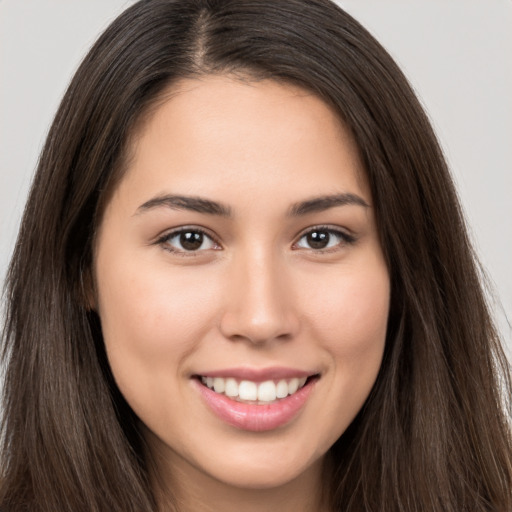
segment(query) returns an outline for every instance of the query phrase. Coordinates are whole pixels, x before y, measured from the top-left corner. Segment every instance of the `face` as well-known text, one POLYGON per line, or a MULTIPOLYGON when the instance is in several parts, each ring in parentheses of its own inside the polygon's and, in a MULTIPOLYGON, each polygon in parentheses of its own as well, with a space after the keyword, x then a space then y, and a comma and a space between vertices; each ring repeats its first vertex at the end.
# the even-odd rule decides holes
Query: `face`
POLYGON ((130 166, 107 205, 95 244, 95 307, 100 316, 108 359, 118 387, 139 418, 156 459, 179 474, 198 474, 207 479, 236 487, 268 488, 286 484, 318 468, 325 454, 352 421, 369 394, 381 364, 389 305, 389 276, 378 239, 370 192, 354 141, 331 109, 323 101, 301 89, 271 81, 244 82, 226 77, 207 77, 179 82, 136 134, 130 166))

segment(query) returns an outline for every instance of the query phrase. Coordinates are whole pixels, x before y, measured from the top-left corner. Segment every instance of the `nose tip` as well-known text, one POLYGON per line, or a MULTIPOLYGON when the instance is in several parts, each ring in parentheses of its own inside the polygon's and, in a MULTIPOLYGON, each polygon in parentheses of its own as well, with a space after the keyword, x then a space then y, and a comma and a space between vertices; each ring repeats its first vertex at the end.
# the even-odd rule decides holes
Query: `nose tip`
POLYGON ((221 327, 224 336, 235 341, 238 340, 246 340, 253 344, 258 345, 274 340, 280 340, 284 341, 292 337, 294 329, 291 327, 291 323, 286 317, 281 314, 276 312, 272 317, 255 316, 251 316, 241 313, 232 312, 224 315, 221 327))
POLYGON ((293 293, 287 283, 283 272, 278 272, 274 267, 260 266, 253 266, 246 271, 237 273, 237 278, 231 279, 225 298, 225 306, 220 325, 223 336, 233 340, 246 340, 253 344, 262 344, 274 340, 288 340, 294 336, 298 328, 298 318, 294 309, 293 293))

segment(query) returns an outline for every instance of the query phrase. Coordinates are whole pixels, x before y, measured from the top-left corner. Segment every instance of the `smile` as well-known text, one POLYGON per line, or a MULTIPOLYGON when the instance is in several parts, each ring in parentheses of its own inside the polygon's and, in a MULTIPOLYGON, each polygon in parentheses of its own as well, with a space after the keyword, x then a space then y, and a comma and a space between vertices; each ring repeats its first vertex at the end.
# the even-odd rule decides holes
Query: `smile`
POLYGON ((211 377, 207 377, 201 376, 201 382, 210 389, 219 394, 223 394, 235 401, 250 403, 260 405, 268 404, 287 397, 294 394, 306 384, 307 378, 305 377, 286 379, 281 379, 277 381, 271 380, 267 380, 263 382, 256 382, 248 380, 237 381, 235 378, 211 377))
POLYGON ((299 415, 309 399, 320 377, 318 373, 309 373, 288 369, 258 370, 233 370, 213 372, 206 375, 196 374, 192 381, 208 409, 221 421, 242 430, 257 432, 273 430, 288 425, 299 415))

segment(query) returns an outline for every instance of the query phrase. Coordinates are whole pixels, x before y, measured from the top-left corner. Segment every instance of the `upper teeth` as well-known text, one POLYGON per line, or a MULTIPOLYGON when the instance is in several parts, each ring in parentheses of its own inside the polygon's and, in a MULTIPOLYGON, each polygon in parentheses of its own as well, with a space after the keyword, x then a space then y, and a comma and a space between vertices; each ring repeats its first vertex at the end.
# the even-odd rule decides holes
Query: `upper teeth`
POLYGON ((209 388, 218 393, 223 393, 227 396, 233 398, 243 400, 265 402, 271 402, 279 398, 283 398, 294 393, 305 384, 307 378, 293 378, 289 380, 284 380, 274 381, 270 380, 259 383, 247 380, 243 380, 240 382, 233 378, 209 377, 201 377, 201 381, 209 388))

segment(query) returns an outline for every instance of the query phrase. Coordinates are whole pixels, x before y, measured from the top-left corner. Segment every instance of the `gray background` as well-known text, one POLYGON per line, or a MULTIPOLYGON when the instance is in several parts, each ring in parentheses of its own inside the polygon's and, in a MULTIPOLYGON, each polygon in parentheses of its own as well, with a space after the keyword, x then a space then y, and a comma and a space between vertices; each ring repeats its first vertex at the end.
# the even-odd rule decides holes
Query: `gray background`
MULTIPOLYGON (((413 84, 432 120, 454 174, 471 229, 472 238, 494 288, 494 309, 501 330, 512 350, 512 331, 506 317, 512 318, 512 98, 512 2, 508 0, 339 0, 340 4, 367 27, 393 55, 413 84)), ((78 63, 97 36, 118 13, 133 2, 124 0, 0 0, 0 285, 6 271, 32 175, 48 128, 59 101, 78 63)))

